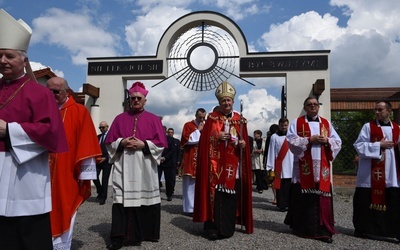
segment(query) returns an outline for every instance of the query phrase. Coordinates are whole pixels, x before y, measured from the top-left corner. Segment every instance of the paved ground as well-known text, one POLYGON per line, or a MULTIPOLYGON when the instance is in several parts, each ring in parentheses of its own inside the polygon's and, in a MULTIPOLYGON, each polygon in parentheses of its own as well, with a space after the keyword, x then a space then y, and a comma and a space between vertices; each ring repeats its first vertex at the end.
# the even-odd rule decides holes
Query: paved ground
MULTIPOLYGON (((290 229, 283 222, 286 213, 279 212, 271 203, 272 199, 272 190, 266 190, 263 194, 253 193, 254 233, 250 235, 243 233, 239 227, 232 238, 212 242, 203 237, 202 223, 193 223, 190 217, 182 213, 181 183, 178 179, 176 186, 176 194, 171 202, 166 201, 165 190, 162 188, 162 208, 161 237, 160 242, 144 242, 139 249, 260 249, 400 249, 391 239, 381 240, 360 239, 353 236, 352 213, 352 189, 335 189, 334 204, 336 227, 340 234, 334 236, 333 245, 314 240, 300 238, 292 234, 290 229)), ((81 206, 76 219, 74 237, 72 249, 90 250, 97 249, 104 249, 109 239, 109 233, 111 225, 111 212, 112 198, 108 199, 105 205, 100 206, 95 200, 95 191, 92 197, 81 206)), ((125 247, 122 249, 136 249, 133 247, 125 247)), ((108 196, 111 197, 111 188, 108 196)))

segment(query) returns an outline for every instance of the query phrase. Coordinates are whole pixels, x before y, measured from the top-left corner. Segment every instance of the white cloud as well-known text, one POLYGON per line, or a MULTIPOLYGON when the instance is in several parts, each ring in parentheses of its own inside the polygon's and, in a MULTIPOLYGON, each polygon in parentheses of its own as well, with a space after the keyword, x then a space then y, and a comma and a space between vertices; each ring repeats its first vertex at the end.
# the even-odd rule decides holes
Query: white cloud
POLYGON ((329 49, 327 47, 331 47, 332 42, 339 38, 339 37, 345 33, 345 30, 337 26, 338 18, 332 16, 328 13, 321 17, 316 11, 311 11, 300 15, 292 17, 290 20, 280 24, 274 24, 270 26, 270 31, 262 35, 261 43, 266 47, 267 51, 304 50, 308 50, 329 49))
POLYGON ((398 14, 400 11, 400 3, 396 0, 382 0, 378 1, 372 0, 331 0, 330 4, 334 6, 336 5, 343 8, 351 14, 351 18, 348 22, 348 28, 352 30, 374 30, 384 36, 391 37, 399 37, 400 33, 400 19, 398 18, 398 14))
POLYGON ((270 125, 274 123, 277 123, 280 117, 280 107, 281 103, 278 99, 271 95, 267 93, 267 89, 251 89, 247 94, 239 95, 238 99, 243 101, 243 115, 248 121, 247 127, 249 134, 252 134, 254 130, 258 129, 262 131, 264 136, 268 130, 270 125))
POLYGON ((151 9, 146 15, 138 16, 136 20, 129 25, 128 24, 125 28, 126 41, 132 50, 134 55, 139 55, 143 56, 148 55, 155 55, 158 43, 162 35, 169 26, 177 19, 185 14, 189 13, 189 10, 167 6, 158 6, 158 7, 151 9))
POLYGON ((90 16, 84 13, 74 13, 55 8, 50 8, 43 15, 37 18, 32 21, 34 31, 32 38, 32 43, 40 42, 62 47, 69 51, 74 64, 83 65, 87 64, 86 57, 92 57, 113 56, 117 55, 115 48, 116 44, 118 44, 119 37, 117 35, 107 32, 93 24, 93 21, 90 16))
POLYGON ((330 59, 331 87, 349 87, 398 86, 398 81, 400 74, 397 68, 400 63, 398 55, 400 48, 400 21, 397 16, 400 11, 400 5, 395 1, 388 0, 384 1, 362 0, 332 0, 331 5, 340 7, 344 12, 350 16, 346 27, 338 27, 338 18, 327 14, 322 16, 314 11, 307 12, 291 18, 284 23, 271 25, 270 30, 262 36, 260 43, 269 51, 314 50, 331 50, 330 59))
POLYGON ((55 69, 53 69, 49 66, 43 65, 42 63, 38 62, 30 61, 30 66, 31 64, 32 71, 35 71, 47 68, 50 68, 51 71, 59 77, 64 77, 64 73, 62 71, 55 69))
POLYGON ((262 13, 268 13, 271 7, 267 4, 265 4, 263 0, 216 0, 218 1, 212 0, 204 0, 200 1, 206 6, 213 5, 217 6, 223 12, 234 20, 237 21, 244 19, 251 15, 262 13))
POLYGON ((185 8, 191 4, 192 3, 197 1, 193 0, 173 0, 175 1, 167 0, 137 0, 135 4, 141 7, 142 8, 138 11, 133 11, 137 14, 150 12, 155 9, 158 8, 170 8, 168 9, 175 8, 185 8))

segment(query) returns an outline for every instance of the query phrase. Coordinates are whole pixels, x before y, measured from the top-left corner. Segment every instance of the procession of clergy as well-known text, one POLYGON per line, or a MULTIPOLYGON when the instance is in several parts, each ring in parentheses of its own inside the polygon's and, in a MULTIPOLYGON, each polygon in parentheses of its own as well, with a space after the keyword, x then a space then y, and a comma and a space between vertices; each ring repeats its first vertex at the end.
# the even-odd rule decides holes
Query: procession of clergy
MULTIPOLYGON (((24 21, 16 20, 1 8, 0 13, 0 72, 2 76, 0 84, 0 239, 3 249, 70 249, 77 209, 91 194, 91 181, 98 178, 97 166, 107 158, 112 167, 113 204, 111 213, 112 219, 108 249, 119 249, 125 246, 140 246, 143 240, 156 242, 160 239, 161 205, 158 166, 168 158, 164 152, 170 143, 159 117, 144 108, 149 92, 143 83, 135 81, 129 89, 130 110, 116 116, 105 136, 97 136, 89 112, 83 105, 77 104, 67 92, 68 84, 64 78, 54 77, 47 81, 46 87, 37 83, 29 63, 27 52, 32 31, 24 21), (106 157, 100 147, 101 142, 105 144, 106 157)), ((274 171, 272 187, 276 192, 276 204, 280 211, 287 212, 284 222, 300 237, 316 239, 331 244, 335 233, 332 192, 332 163, 340 151, 342 142, 330 121, 318 115, 320 105, 316 97, 306 97, 303 106, 304 114, 290 123, 285 117, 279 120, 278 131, 265 142, 258 130, 251 141, 247 131, 247 121, 240 113, 233 110, 236 90, 229 82, 222 82, 214 91, 219 105, 207 115, 203 108, 196 110, 195 119, 184 124, 180 146, 183 151, 180 173, 183 187, 183 211, 191 215, 194 222, 203 222, 205 235, 210 240, 219 240, 231 237, 239 224, 247 234, 253 233, 252 193, 253 175, 260 180, 260 170, 274 171)), ((400 233, 399 142, 399 126, 390 119, 392 105, 384 100, 376 103, 374 111, 377 118, 364 124, 354 145, 359 157, 359 162, 354 200, 353 222, 356 237, 387 237, 400 239, 400 233)))

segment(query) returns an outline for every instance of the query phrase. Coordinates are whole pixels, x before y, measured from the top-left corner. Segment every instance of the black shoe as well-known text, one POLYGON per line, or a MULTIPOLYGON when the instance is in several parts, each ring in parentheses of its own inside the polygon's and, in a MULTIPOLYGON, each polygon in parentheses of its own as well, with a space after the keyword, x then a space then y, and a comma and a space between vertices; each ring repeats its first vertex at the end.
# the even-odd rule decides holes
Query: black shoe
POLYGON ((99 201, 99 205, 104 205, 106 201, 105 199, 100 199, 99 201))
POLYGON ((143 242, 139 241, 126 241, 124 244, 124 246, 141 246, 141 243, 143 242))
POLYGON ((117 250, 122 248, 123 247, 122 240, 120 239, 116 240, 118 239, 114 239, 107 245, 107 249, 112 250, 117 250))
POLYGON ((354 231, 354 236, 360 238, 365 238, 365 235, 357 230, 354 231))
POLYGON ((167 201, 172 201, 172 196, 168 196, 167 199, 167 201))
POLYGON ((214 241, 219 239, 219 235, 216 233, 209 233, 207 236, 208 239, 212 241, 214 241))
POLYGON ((326 243, 333 243, 333 239, 331 238, 321 238, 317 239, 319 240, 326 243))

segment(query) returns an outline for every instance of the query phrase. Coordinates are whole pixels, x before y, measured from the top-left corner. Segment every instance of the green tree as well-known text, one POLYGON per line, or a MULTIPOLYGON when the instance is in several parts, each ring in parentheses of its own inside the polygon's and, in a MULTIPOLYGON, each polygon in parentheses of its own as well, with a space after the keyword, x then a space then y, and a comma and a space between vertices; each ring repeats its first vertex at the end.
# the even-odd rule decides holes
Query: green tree
POLYGON ((356 154, 357 154, 353 146, 364 123, 368 122, 374 118, 374 113, 370 111, 332 111, 331 116, 332 124, 342 140, 342 148, 340 152, 333 163, 333 172, 336 174, 356 174, 356 170, 354 162, 356 154))

